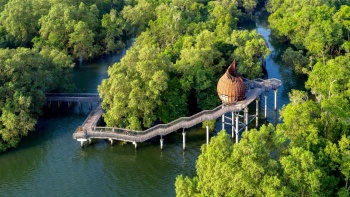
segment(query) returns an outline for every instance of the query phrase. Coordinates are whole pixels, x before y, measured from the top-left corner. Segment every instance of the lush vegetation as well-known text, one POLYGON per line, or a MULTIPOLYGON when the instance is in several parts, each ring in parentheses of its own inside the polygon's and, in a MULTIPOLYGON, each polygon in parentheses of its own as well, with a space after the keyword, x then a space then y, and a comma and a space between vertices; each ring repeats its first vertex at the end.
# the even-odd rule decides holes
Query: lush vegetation
POLYGON ((125 21, 118 12, 123 8, 124 3, 110 0, 99 1, 41 0, 0 0, 0 152, 17 145, 22 137, 30 131, 34 130, 38 117, 41 113, 41 109, 45 102, 45 92, 71 91, 73 87, 70 80, 70 72, 75 60, 82 60, 91 59, 97 56, 114 52, 123 48, 122 37, 128 34, 128 29, 125 25, 125 21))
POLYGON ((118 13, 125 3, 106 0, 97 2, 88 0, 80 1, 74 1, 66 0, 62 1, 52 0, 0 0, 0 9, 0 47, 8 47, 12 48, 21 47, 33 47, 39 49, 50 47, 66 53, 74 58, 85 59, 90 59, 100 55, 118 51, 125 46, 121 41, 122 36, 126 34, 123 30, 126 30, 124 21, 118 13))
POLYGON ((290 103, 281 110, 281 118, 284 122, 275 128, 270 125, 261 127, 259 131, 254 130, 244 133, 241 142, 233 145, 226 132, 220 132, 218 136, 213 138, 209 146, 204 146, 196 164, 197 175, 191 178, 180 175, 176 180, 176 192, 178 196, 350 196, 350 103, 350 56, 348 48, 349 41, 350 3, 346 1, 321 0, 317 1, 289 0, 269 0, 266 7, 270 13, 269 20, 273 35, 290 46, 282 55, 282 59, 292 65, 297 72, 305 74, 309 77, 305 85, 311 92, 306 92, 295 90, 290 93, 290 103))
POLYGON ((257 35, 257 31, 237 30, 238 23, 251 18, 252 12, 259 1, 197 1, 193 0, 155 1, 140 0, 131 5, 125 6, 121 13, 128 25, 136 29, 137 37, 133 45, 122 60, 114 65, 108 70, 109 78, 103 81, 99 89, 100 94, 103 99, 103 107, 106 111, 104 118, 107 125, 133 129, 143 129, 149 127, 156 122, 169 122, 177 118, 191 114, 206 109, 211 109, 219 104, 216 89, 217 81, 230 63, 235 59, 238 64, 238 72, 249 78, 256 78, 262 75, 261 61, 269 52, 267 47, 261 35, 257 35))
POLYGON ((45 49, 39 52, 33 49, 21 48, 15 49, 0 49, 0 137, 0 152, 17 145, 21 137, 27 135, 28 131, 34 130, 38 116, 40 115, 42 106, 46 103, 45 93, 54 90, 65 90, 73 88, 69 85, 69 71, 72 64, 68 63, 72 61, 66 55, 54 50, 45 49), (64 78, 61 77, 63 74, 64 78))

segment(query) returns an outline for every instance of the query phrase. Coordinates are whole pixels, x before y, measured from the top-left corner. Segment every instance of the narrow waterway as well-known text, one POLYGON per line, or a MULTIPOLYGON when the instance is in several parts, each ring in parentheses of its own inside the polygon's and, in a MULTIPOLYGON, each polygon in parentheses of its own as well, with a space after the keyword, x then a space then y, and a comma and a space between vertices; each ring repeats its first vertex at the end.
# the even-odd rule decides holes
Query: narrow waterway
MULTIPOLYGON (((160 150, 159 141, 141 143, 136 151, 133 145, 129 144, 111 146, 107 141, 99 141, 81 150, 79 143, 72 139, 72 133, 84 120, 89 112, 87 105, 80 111, 76 105, 72 110, 54 110, 42 119, 36 130, 27 137, 23 139, 18 148, 9 151, 0 155, 0 196, 119 196, 175 196, 175 188, 174 184, 176 176, 180 174, 193 176, 195 172, 195 162, 200 152, 200 146, 205 143, 205 131, 199 127, 188 130, 186 137, 186 151, 182 151, 182 133, 178 132, 165 136, 164 150, 160 150)), ((265 23, 258 21, 257 31, 265 37, 273 53, 267 59, 267 69, 269 73, 269 78, 277 78, 282 80, 283 85, 278 92, 278 107, 288 103, 288 92, 292 89, 299 89, 303 87, 304 79, 296 76, 288 66, 284 65, 276 59, 278 50, 269 37, 270 32, 265 23)), ((97 92, 97 87, 101 80, 107 77, 107 68, 123 56, 125 51, 121 54, 99 60, 92 63, 82 65, 74 70, 74 81, 79 92, 97 92)), ((269 95, 268 104, 270 108, 268 112, 268 121, 274 122, 273 99, 272 91, 269 95)))

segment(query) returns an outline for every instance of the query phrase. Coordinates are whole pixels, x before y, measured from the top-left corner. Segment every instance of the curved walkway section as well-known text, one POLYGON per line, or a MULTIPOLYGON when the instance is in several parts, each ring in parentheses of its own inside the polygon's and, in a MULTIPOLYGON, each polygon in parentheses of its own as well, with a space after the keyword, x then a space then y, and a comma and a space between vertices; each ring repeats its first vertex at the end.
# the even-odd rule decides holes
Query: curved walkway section
MULTIPOLYGON (((182 128, 189 128, 198 124, 206 120, 212 120, 216 119, 226 113, 231 112, 238 112, 242 110, 259 97, 262 93, 267 92, 271 90, 276 90, 282 84, 280 80, 276 79, 269 79, 265 80, 259 79, 254 80, 244 80, 247 88, 246 97, 244 100, 238 102, 233 105, 221 105, 217 107, 212 110, 205 110, 194 115, 190 117, 183 117, 173 121, 167 124, 160 124, 143 131, 131 130, 121 128, 109 127, 96 127, 96 123, 92 124, 86 122, 73 133, 73 138, 79 141, 86 141, 92 139, 102 139, 117 140, 135 142, 143 142, 156 136, 163 136, 182 128), (84 130, 80 129, 83 128, 84 130)), ((93 114, 96 110, 101 112, 102 116, 102 110, 100 105, 91 113, 93 114)))

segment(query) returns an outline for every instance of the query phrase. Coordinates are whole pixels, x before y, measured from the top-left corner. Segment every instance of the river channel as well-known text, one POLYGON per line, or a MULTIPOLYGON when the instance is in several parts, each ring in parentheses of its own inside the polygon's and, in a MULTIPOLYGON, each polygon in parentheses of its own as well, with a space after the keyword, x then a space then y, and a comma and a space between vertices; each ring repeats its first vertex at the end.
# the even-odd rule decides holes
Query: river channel
MULTIPOLYGON (((131 143, 122 145, 118 144, 111 145, 106 141, 102 140, 82 149, 79 143, 72 138, 72 133, 85 119, 89 112, 87 104, 80 111, 77 106, 69 110, 54 110, 40 120, 36 130, 23 139, 17 148, 0 154, 0 196, 86 196, 175 196, 175 177, 180 174, 192 177, 195 173, 195 162, 200 152, 201 145, 205 144, 205 130, 199 126, 188 130, 186 137, 186 150, 182 151, 182 133, 178 132, 165 136, 164 149, 160 150, 158 141, 139 144, 137 151, 131 143)), ((265 21, 258 21, 256 29, 265 37, 272 52, 267 58, 267 67, 269 78, 279 78, 283 84, 278 91, 277 97, 279 109, 288 102, 288 92, 292 89, 303 89, 305 78, 295 75, 291 68, 283 64, 276 58, 280 49, 275 45, 276 41, 270 39, 270 32, 265 21)), ((74 69, 74 81, 79 92, 97 92, 97 87, 107 75, 107 68, 122 57, 125 51, 122 53, 82 65, 74 69)), ((269 92, 268 101, 268 122, 274 122, 273 97, 273 92, 269 92)), ((261 104, 260 111, 264 108, 261 104)), ((215 135, 214 131, 211 135, 215 135)))

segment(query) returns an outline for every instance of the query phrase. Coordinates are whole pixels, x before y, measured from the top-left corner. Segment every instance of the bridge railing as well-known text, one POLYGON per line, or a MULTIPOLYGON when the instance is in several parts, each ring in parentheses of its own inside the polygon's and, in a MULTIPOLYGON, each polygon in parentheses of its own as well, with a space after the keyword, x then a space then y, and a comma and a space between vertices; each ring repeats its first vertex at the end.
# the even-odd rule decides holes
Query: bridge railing
POLYGON ((97 93, 47 93, 44 95, 51 97, 99 97, 99 94, 97 93))
POLYGON ((64 102, 97 102, 101 101, 101 98, 100 98, 98 93, 46 93, 46 100, 49 102, 53 101, 64 102))

